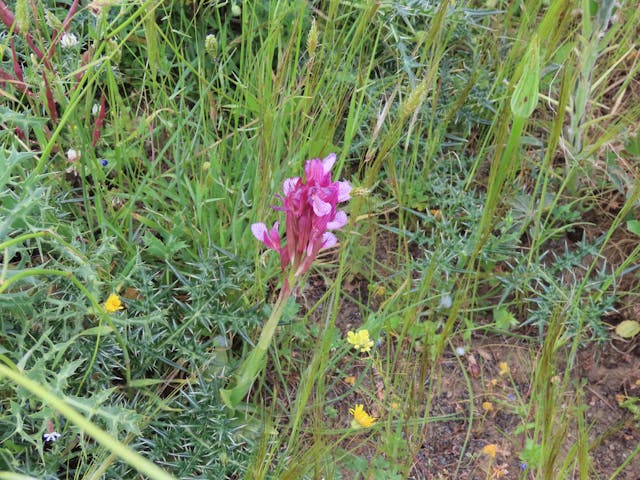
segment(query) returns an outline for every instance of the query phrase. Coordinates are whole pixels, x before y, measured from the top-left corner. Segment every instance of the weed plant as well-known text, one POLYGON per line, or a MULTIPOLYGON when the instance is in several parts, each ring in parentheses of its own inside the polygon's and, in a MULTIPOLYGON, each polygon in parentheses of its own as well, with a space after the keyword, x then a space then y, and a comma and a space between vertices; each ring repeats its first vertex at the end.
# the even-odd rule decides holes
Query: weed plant
POLYGON ((596 347, 603 355, 612 348, 611 316, 631 319, 638 296, 638 240, 629 225, 639 217, 638 146, 638 11, 633 1, 537 0, 518 1, 242 2, 17 2, 0 4, 0 334, 0 478, 253 478, 459 478, 463 474, 496 478, 508 469, 511 478, 621 478, 638 464, 637 449, 617 465, 600 465, 579 368, 579 352, 596 347), (263 252, 249 230, 254 221, 274 222, 282 180, 299 174, 305 159, 322 157, 337 151, 336 173, 354 186, 340 246, 322 255, 284 314, 266 368, 239 410, 226 409, 219 394, 254 344, 274 304, 280 278, 277 257, 263 252), (484 446, 476 435, 503 411, 511 423, 500 426, 500 451, 484 446), (369 353, 358 353, 347 343, 347 332, 365 329, 375 345, 369 353), (498 366, 482 346, 498 343, 522 363, 498 366), (364 428, 352 427, 349 412, 358 403, 378 421, 364 428), (455 431, 458 443, 452 451, 437 450, 438 441, 455 431), (447 403, 446 390, 457 381, 463 386, 460 400, 447 403), (116 293, 124 308, 108 312, 104 302, 116 293))

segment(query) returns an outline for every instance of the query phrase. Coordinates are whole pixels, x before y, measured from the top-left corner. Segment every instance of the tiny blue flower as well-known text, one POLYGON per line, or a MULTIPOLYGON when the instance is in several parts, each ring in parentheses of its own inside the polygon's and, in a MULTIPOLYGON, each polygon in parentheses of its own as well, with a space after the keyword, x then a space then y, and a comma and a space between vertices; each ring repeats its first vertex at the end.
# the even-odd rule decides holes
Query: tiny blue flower
POLYGON ((508 394, 508 399, 511 401, 515 401, 515 395, 512 394, 508 394))
POLYGON ((527 464, 523 462, 522 464, 521 462, 520 469, 524 471, 525 469, 526 471, 527 465, 527 464))
POLYGON ((104 159, 101 159, 101 164, 104 168, 105 167, 108 165, 108 160, 104 159))

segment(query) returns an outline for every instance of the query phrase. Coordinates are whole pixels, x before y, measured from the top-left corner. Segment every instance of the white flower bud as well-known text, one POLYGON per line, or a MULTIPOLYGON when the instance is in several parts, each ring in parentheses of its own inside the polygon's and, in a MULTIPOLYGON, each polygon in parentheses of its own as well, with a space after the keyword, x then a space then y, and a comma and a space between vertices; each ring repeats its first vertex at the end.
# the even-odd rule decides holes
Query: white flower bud
POLYGON ((67 159, 72 162, 77 160, 79 159, 81 155, 80 152, 77 151, 73 149, 69 149, 66 154, 67 155, 67 159))
POLYGON ((212 34, 208 34, 205 39, 205 50, 214 58, 216 57, 218 48, 218 42, 216 36, 212 34))
POLYGON ((63 33, 61 38, 60 43, 63 48, 70 48, 75 46, 78 44, 78 40, 75 34, 71 33, 65 33, 67 32, 63 33))

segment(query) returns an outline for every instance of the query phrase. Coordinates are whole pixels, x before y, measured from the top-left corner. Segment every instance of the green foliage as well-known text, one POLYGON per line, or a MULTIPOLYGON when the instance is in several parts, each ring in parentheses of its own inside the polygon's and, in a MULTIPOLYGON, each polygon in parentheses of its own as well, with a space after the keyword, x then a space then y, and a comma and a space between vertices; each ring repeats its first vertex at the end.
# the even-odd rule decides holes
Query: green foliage
POLYGON ((531 439, 527 438, 524 448, 520 455, 521 460, 526 464, 528 469, 535 469, 541 465, 542 459, 542 449, 541 445, 537 444, 531 439))
MULTIPOLYGON (((193 420, 193 402, 203 408, 203 420, 195 424, 206 429, 195 438, 208 438, 205 455, 198 453, 192 459, 207 459, 201 471, 223 471, 221 451, 228 452, 224 467, 230 472, 242 472, 251 439, 236 440, 237 446, 230 448, 227 435, 235 434, 239 426, 228 419, 211 383, 219 385, 229 364, 226 352, 234 335, 243 335, 262 318, 255 309, 248 307, 240 287, 251 275, 235 258, 216 249, 201 253, 200 261, 187 264, 174 261, 162 276, 143 259, 151 258, 141 242, 138 254, 126 262, 117 261, 119 251, 113 238, 105 238, 90 247, 82 239, 80 223, 66 225, 66 229, 58 228, 57 219, 64 218, 65 205, 56 202, 45 189, 36 195, 28 182, 21 184, 12 182, 20 164, 32 156, 13 153, 2 157, 6 166, 2 205, 5 230, 3 284, 1 327, 4 333, 1 347, 2 361, 20 369, 88 417, 93 423, 115 436, 148 436, 151 431, 164 438, 164 428, 175 431, 161 445, 172 450, 150 449, 151 458, 159 460, 170 451, 188 447, 189 431, 175 426, 193 420), (133 298, 126 300, 126 312, 117 314, 107 323, 96 302, 118 289, 130 290, 133 298), (183 399, 183 390, 167 396, 166 388, 177 378, 186 378, 186 385, 195 382, 189 401, 183 399), (171 429, 162 415, 147 417, 152 412, 171 412, 171 429), (61 232, 72 232, 73 245, 62 240, 61 232), (184 420, 173 414, 180 411, 190 412, 184 420), (50 278, 49 273, 63 271, 64 276, 50 278), (206 398, 211 404, 193 400, 192 396, 206 398), (75 278, 84 289, 66 279, 75 278), (226 424, 227 434, 218 436, 226 424)), ((48 404, 38 402, 22 388, 2 385, 4 409, 0 422, 1 437, 13 448, 2 451, 8 469, 43 478, 64 472, 85 475, 95 461, 106 459, 105 453, 97 452, 74 426, 67 424, 48 404), (56 442, 47 442, 42 439, 50 424, 63 436, 56 442)), ((177 463, 173 472, 191 472, 194 465, 177 463)), ((110 469, 111 478, 123 478, 128 474, 119 468, 110 469)))
POLYGON ((636 220, 631 220, 627 222, 627 229, 632 233, 638 236, 640 236, 640 221, 636 220))
MULTIPOLYGON (((529 396, 521 395, 509 411, 521 421, 508 434, 532 476, 565 478, 575 465, 582 478, 590 478, 589 428, 581 414, 581 387, 569 381, 578 348, 594 340, 605 346, 612 329, 603 319, 637 296, 638 186, 631 167, 640 155, 639 108, 633 85, 640 65, 634 60, 640 11, 630 2, 422 2, 243 2, 101 2, 70 11, 71 2, 17 2, 14 13, 21 34, 8 26, 0 44, 0 363, 63 401, 114 440, 102 444, 48 401, 4 377, 0 383, 0 470, 40 478, 129 478, 137 475, 134 462, 112 456, 119 441, 179 478, 406 478, 426 443, 452 345, 473 345, 481 335, 502 343, 525 339, 533 352, 529 396), (312 273, 313 281, 283 313, 266 373, 254 386, 238 419, 226 411, 218 394, 256 340, 280 282, 277 256, 263 253, 248 229, 254 221, 272 221, 283 179, 299 173, 303 160, 337 151, 339 176, 354 184, 348 231, 340 233, 340 255, 324 255, 312 273), (348 410, 357 402, 373 407, 380 420, 371 431, 351 431, 348 410), (343 342, 347 331, 366 327, 376 343, 371 356, 358 355, 343 342), (121 296, 125 309, 108 315, 102 305, 112 292, 121 296), (567 449, 553 433, 572 431, 580 441, 567 449), (52 429, 63 435, 54 442, 44 438, 52 429), (63 28, 79 42, 61 41, 63 28), (561 358, 567 372, 557 381, 561 358)), ((450 421, 467 422, 468 436, 459 448, 458 470, 469 465, 469 438, 476 425, 472 397, 450 421)), ((635 396, 621 406, 636 414, 635 396)))

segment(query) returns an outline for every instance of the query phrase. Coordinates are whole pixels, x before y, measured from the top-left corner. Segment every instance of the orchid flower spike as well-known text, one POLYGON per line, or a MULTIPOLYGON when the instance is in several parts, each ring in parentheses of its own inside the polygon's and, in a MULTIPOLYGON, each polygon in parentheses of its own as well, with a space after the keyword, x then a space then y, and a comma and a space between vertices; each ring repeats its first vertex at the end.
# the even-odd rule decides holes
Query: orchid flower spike
POLYGON ((336 161, 336 155, 332 153, 323 159, 312 159, 305 163, 305 179, 295 177, 286 179, 283 184, 282 210, 286 213, 286 245, 282 245, 281 238, 278 231, 278 222, 270 229, 263 223, 254 223, 251 228, 253 235, 267 247, 279 253, 283 271, 289 265, 293 266, 296 276, 304 275, 321 250, 332 247, 337 244, 337 237, 329 231, 340 229, 346 225, 348 220, 345 212, 337 209, 337 205, 350 199, 351 185, 346 181, 331 181, 331 170, 336 161))

